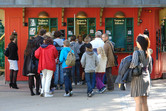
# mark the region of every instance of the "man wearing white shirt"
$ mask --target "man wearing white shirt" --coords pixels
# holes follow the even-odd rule
[[[103,47],[104,45],[104,43],[102,39],[101,38],[102,33],[99,31],[98,30],[95,34],[95,39],[90,42],[92,45],[93,50],[97,55],[97,48],[99,47]],[[94,90],[95,86],[95,73],[92,80],[92,87]]]
[[[104,43],[102,39],[101,38],[102,33],[99,31],[98,30],[95,34],[95,39],[90,42],[92,45],[93,49],[96,49],[96,51],[98,47],[103,47],[104,45]]]

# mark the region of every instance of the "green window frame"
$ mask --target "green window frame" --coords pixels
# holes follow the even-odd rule
[[[134,44],[133,46],[134,37],[133,22],[133,18],[105,18],[105,34],[106,32],[109,36],[109,40],[112,40],[115,44],[115,52],[119,52],[117,53],[123,52],[121,53],[126,52],[133,52],[134,47],[133,49]],[[116,38],[117,31],[124,33],[123,32],[125,33],[121,35],[124,37],[122,37]],[[116,24],[122,24],[124,25],[119,25],[119,28],[122,28],[120,29],[118,29],[118,25]],[[117,42],[120,41],[119,43]]]
[[[5,67],[5,57],[3,53],[4,51],[4,44],[5,42],[4,37],[0,42],[0,69],[4,69]],[[4,34],[4,30],[5,30],[3,25],[1,21],[0,22],[0,37]]]
[[[28,29],[29,29],[28,33],[29,37],[34,36],[38,33],[38,31],[37,33],[38,29],[40,26],[44,28],[47,27],[48,27],[48,30],[46,31],[52,32],[53,31],[57,31],[58,29],[58,19],[56,18],[29,18],[29,23],[28,27],[29,25]]]
[[[92,36],[90,37],[95,37],[96,25],[96,18],[83,18],[81,19],[86,19],[87,21],[87,34],[90,34]],[[72,37],[70,36],[74,35],[74,18],[67,18],[67,38]],[[81,18],[76,18],[76,20],[79,19]],[[91,31],[92,30],[94,31]]]

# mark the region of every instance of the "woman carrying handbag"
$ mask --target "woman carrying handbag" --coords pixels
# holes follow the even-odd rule
[[[133,69],[139,65],[142,64],[143,67],[142,68],[141,73],[142,71],[141,75],[137,76],[135,76],[133,75],[131,83],[131,97],[135,97],[134,98],[136,105],[136,111],[148,111],[147,97],[149,96],[150,86],[150,75],[152,71],[152,58],[149,51],[150,44],[150,40],[149,40],[148,36],[140,34],[139,34],[136,40],[137,47],[140,49],[138,51],[134,51],[132,58],[131,65],[130,63],[130,68],[134,68]],[[139,62],[140,61],[142,62]],[[134,75],[134,72],[133,73]]]
[[[40,80],[40,76],[41,75],[37,74],[37,69],[36,58],[34,57],[35,47],[35,43],[32,37],[31,39],[29,39],[25,50],[24,53],[24,59],[23,72],[23,76],[28,76],[29,80],[28,80],[30,92],[31,92],[31,96],[35,95],[34,91],[33,93],[34,83],[34,76],[36,79],[36,95],[37,95],[41,94],[39,92]]]

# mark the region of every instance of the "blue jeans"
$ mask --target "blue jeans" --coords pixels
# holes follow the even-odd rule
[[[72,67],[72,79],[74,83],[78,83],[80,79],[80,61],[78,60],[76,60],[76,62],[75,66]],[[76,71],[77,78],[76,80],[75,72]]]
[[[63,68],[64,80],[65,86],[65,90],[66,94],[70,92],[71,91],[72,91],[71,77],[71,68]]]
[[[58,85],[58,83],[61,85],[65,84],[64,83],[64,78],[63,74],[62,63],[58,63],[57,65],[56,63],[56,71],[54,73],[54,85]],[[58,81],[59,79],[59,83]]]
[[[87,87],[87,93],[91,93],[93,90],[92,86],[93,82],[93,80],[92,79],[95,74],[96,73],[93,72],[89,73],[85,73],[85,77],[87,84],[88,89]]]
[[[94,89],[96,85],[96,74],[94,72],[92,79],[92,88]]]

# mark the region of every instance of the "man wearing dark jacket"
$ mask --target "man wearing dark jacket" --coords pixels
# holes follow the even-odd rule
[[[104,50],[107,57],[106,73],[107,81],[107,89],[111,91],[114,90],[114,86],[113,77],[111,73],[113,65],[114,67],[115,65],[114,60],[115,62],[114,58],[114,54],[112,53],[114,53],[112,49],[114,49],[114,48],[113,44],[109,41],[108,36],[107,34],[103,34],[102,37],[103,40],[105,44],[104,45]]]
[[[40,45],[44,44],[43,43],[44,38],[42,37],[46,34],[46,30],[44,29],[40,29],[39,34],[35,39],[36,50],[37,49],[41,46]]]

